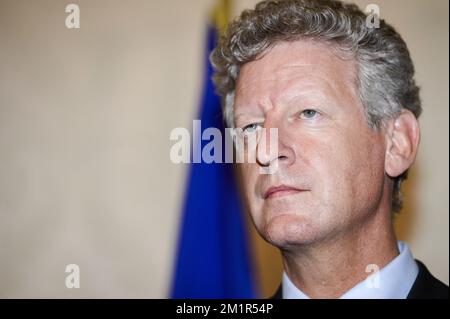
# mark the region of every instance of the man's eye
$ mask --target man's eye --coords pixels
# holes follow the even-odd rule
[[[243,132],[248,134],[253,133],[258,130],[258,129],[260,126],[260,124],[254,123],[248,125],[243,128]]]
[[[315,110],[311,109],[306,109],[300,113],[300,117],[304,119],[311,119],[319,115],[319,112]]]

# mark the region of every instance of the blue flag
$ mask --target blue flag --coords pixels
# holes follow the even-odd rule
[[[174,276],[171,293],[171,298],[255,298],[256,296],[252,265],[252,260],[249,254],[248,241],[245,224],[245,219],[239,198],[235,177],[232,164],[218,163],[207,164],[202,162],[190,164],[188,181],[182,216]],[[217,128],[225,135],[220,99],[214,92],[214,86],[211,79],[213,70],[208,58],[216,44],[218,36],[215,27],[209,27],[207,35],[206,76],[200,115],[202,129],[212,127]],[[224,143],[222,139],[222,154],[225,154]],[[207,144],[208,140],[201,143]]]

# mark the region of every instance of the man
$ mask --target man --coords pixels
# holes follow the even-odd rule
[[[223,97],[225,117],[229,126],[239,128],[247,135],[258,134],[257,153],[255,163],[244,163],[240,165],[245,197],[253,222],[262,237],[282,251],[284,269],[282,284],[274,297],[282,298],[448,298],[448,287],[433,277],[422,263],[414,260],[407,245],[395,239],[392,216],[401,209],[400,185],[414,161],[419,143],[419,127],[417,119],[421,112],[419,90],[414,81],[414,69],[406,44],[391,26],[383,21],[376,28],[356,6],[329,0],[273,0],[260,2],[254,10],[247,10],[231,24],[211,57],[216,71],[215,80],[218,93]],[[262,144],[269,140],[270,128],[278,128],[278,154],[269,151],[271,146]],[[261,174],[261,168],[276,167],[274,174]],[[376,272],[368,279],[368,272]]]

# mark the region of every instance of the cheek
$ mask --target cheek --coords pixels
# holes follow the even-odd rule
[[[384,147],[384,140],[379,138],[376,136],[368,136],[366,147],[361,146],[359,150],[360,152],[357,156],[360,160],[359,170],[355,172],[355,179],[357,183],[355,190],[356,195],[365,199],[367,203],[372,202],[380,197],[383,191],[385,170],[384,167],[385,152]]]
[[[373,197],[373,192],[378,192],[383,179],[384,155],[381,145],[383,141],[375,135],[362,129],[361,131],[351,130],[343,130],[339,133],[327,134],[328,139],[322,139],[318,138],[313,141],[309,141],[304,147],[305,162],[309,162],[316,177],[314,185],[316,189],[320,194],[321,199],[331,205],[352,205],[356,198],[360,198],[362,202],[367,198]]]
[[[263,203],[262,199],[257,196],[256,186],[258,178],[259,167],[255,164],[248,164],[239,164],[240,169],[239,169],[242,180],[243,191],[244,195],[244,202],[247,208],[249,214],[258,231],[262,229],[264,226],[263,214],[262,213]]]
[[[384,154],[382,146],[382,142],[375,134],[362,130],[357,132],[350,132],[342,139],[336,142],[330,155],[333,160],[330,168],[331,172],[337,178],[333,178],[333,183],[331,191],[336,191],[334,198],[351,211],[370,210],[376,205],[382,192],[384,176]],[[336,198],[337,195],[342,198]]]
[[[348,161],[343,153],[345,151],[339,143],[336,143],[336,139],[315,141],[309,145],[304,145],[304,157],[303,161],[310,172],[311,176],[313,191],[312,193],[318,205],[324,207],[328,210],[335,204],[337,198],[342,198],[343,194],[340,192],[344,190],[344,183],[347,178],[347,167]]]
[[[239,169],[240,175],[242,179],[242,183],[244,190],[245,198],[252,211],[255,207],[253,206],[257,203],[256,190],[255,188],[258,176],[258,164],[245,163],[243,164],[239,164]]]

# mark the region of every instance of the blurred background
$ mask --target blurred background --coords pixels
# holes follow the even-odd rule
[[[190,128],[198,112],[203,83],[206,28],[215,0],[128,0],[80,0],[71,2],[58,0],[0,0],[0,298],[165,298],[169,296],[177,247],[188,166],[173,164],[169,158],[171,130],[177,127]],[[449,143],[448,44],[448,0],[391,0],[353,1],[364,8],[371,2],[380,6],[382,17],[395,26],[409,46],[416,67],[418,83],[421,87],[424,113],[421,118],[422,138],[418,159],[404,188],[406,205],[396,220],[397,236],[409,243],[415,257],[423,261],[435,276],[448,284]],[[276,250],[263,242],[248,222],[256,275],[261,297],[269,296],[276,290],[281,277],[280,256]],[[81,275],[81,289],[67,289],[65,267],[69,264],[79,264]],[[66,29],[66,7],[70,2],[80,6],[80,29]],[[235,0],[230,14],[235,17],[242,9],[253,7],[257,0]]]

